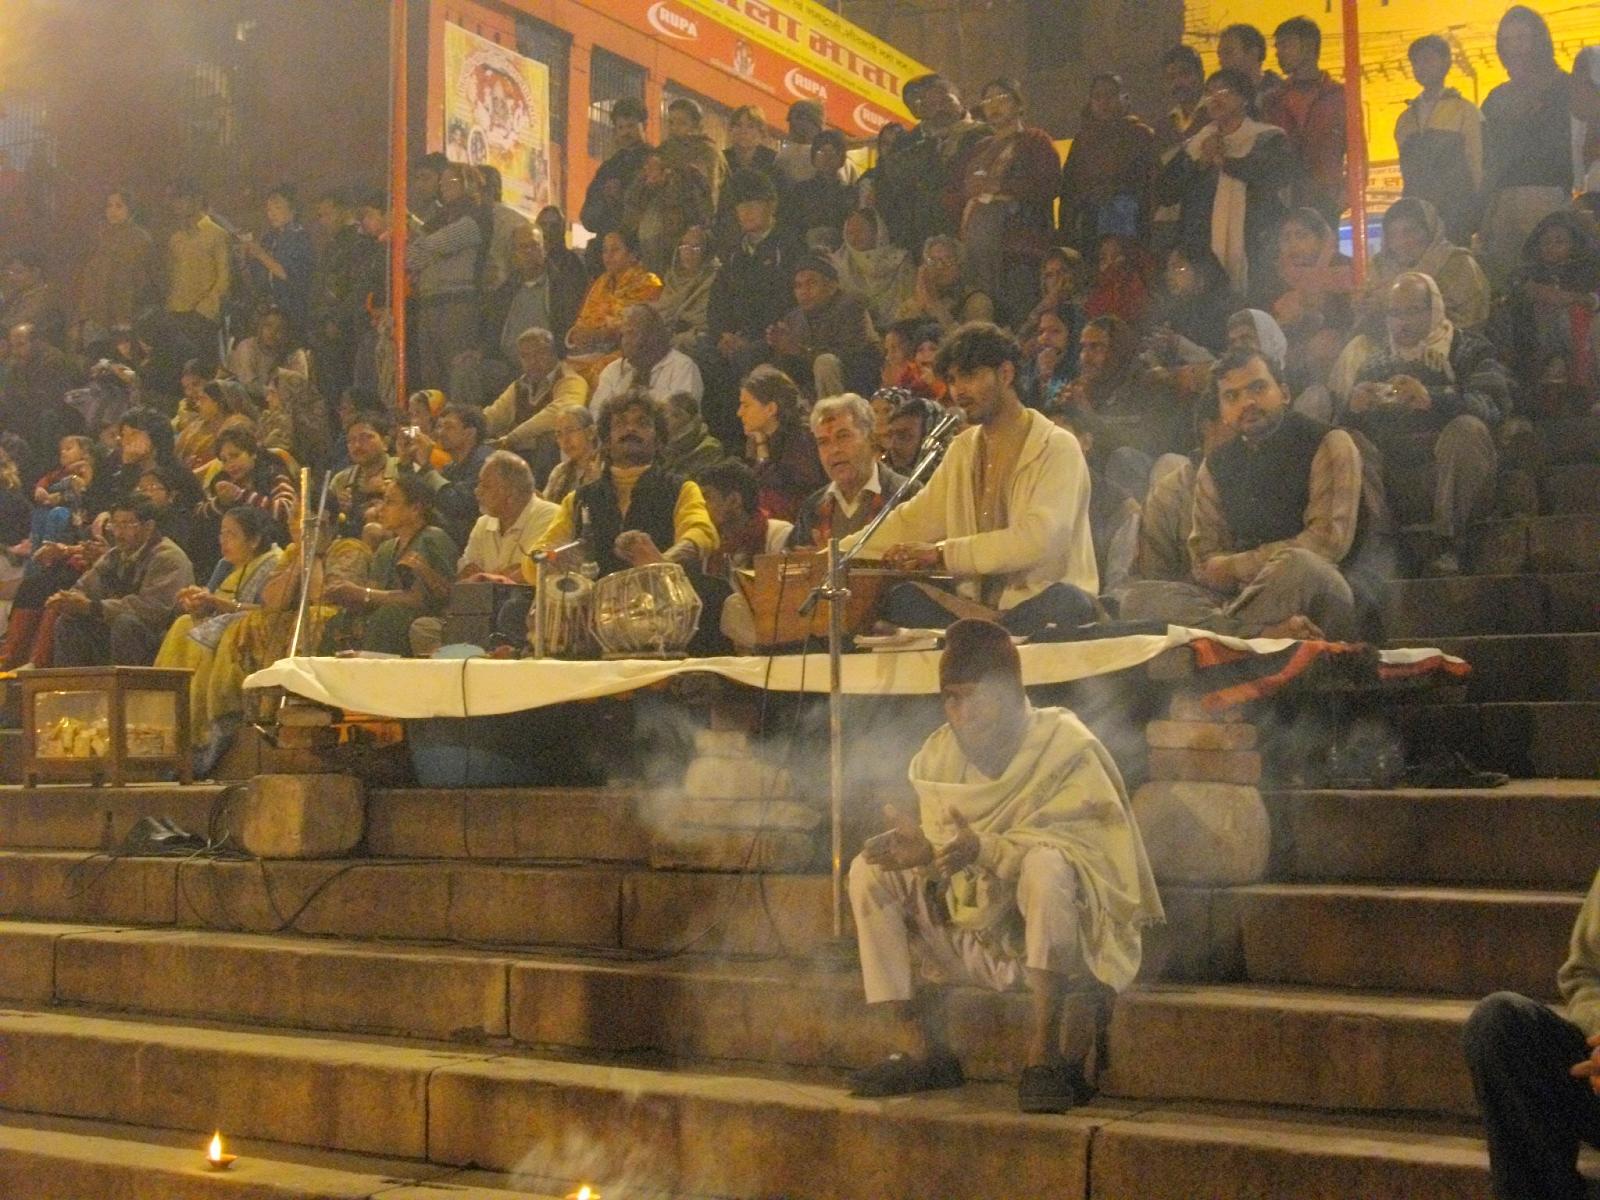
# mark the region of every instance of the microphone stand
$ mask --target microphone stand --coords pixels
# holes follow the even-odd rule
[[[843,836],[844,776],[842,714],[842,650],[844,619],[850,594],[847,582],[848,567],[888,515],[928,473],[939,453],[943,439],[960,419],[957,414],[946,414],[924,438],[922,456],[888,502],[864,528],[850,551],[842,553],[838,535],[830,536],[828,548],[828,567],[824,582],[813,589],[799,607],[799,615],[808,618],[820,600],[828,603],[831,872],[831,903],[832,935],[835,945],[842,948],[844,907],[843,884]]]

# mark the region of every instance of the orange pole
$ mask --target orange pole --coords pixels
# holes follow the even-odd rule
[[[1343,0],[1344,76],[1347,148],[1346,169],[1348,203],[1351,215],[1353,273],[1358,284],[1364,280],[1367,258],[1366,188],[1368,171],[1367,151],[1364,130],[1358,0]]]
[[[409,231],[409,214],[407,190],[408,170],[408,125],[407,0],[391,0],[390,17],[390,228],[389,299],[395,360],[395,411],[404,417],[408,393],[406,377],[407,336],[406,321],[407,279],[405,269],[406,248]]]

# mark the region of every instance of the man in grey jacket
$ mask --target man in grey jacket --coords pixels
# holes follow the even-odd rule
[[[83,574],[74,588],[51,595],[46,607],[59,610],[52,663],[57,666],[124,665],[150,665],[176,612],[177,593],[194,582],[193,566],[183,550],[157,530],[155,508],[147,496],[135,493],[113,503],[108,523],[114,546]]]
[[[1495,993],[1481,1002],[1470,1017],[1465,1032],[1466,1057],[1486,1129],[1494,1194],[1502,1200],[1583,1200],[1589,1193],[1576,1165],[1580,1141],[1600,1147],[1600,878],[1597,874],[1572,931],[1568,958],[1556,977],[1566,1007],[1564,1016],[1541,1002],[1510,992]]]

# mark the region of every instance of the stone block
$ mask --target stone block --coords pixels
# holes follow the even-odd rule
[[[1159,780],[1183,780],[1243,785],[1254,785],[1260,781],[1263,761],[1259,752],[1242,750],[1184,749],[1163,748],[1152,746],[1147,759],[1147,769],[1151,778]]]
[[[335,936],[449,940],[451,875],[432,864],[312,861],[240,862],[221,861],[184,863],[179,875],[180,923],[214,929],[321,934]]]
[[[93,932],[95,927],[38,923],[8,923],[0,924],[0,999],[18,1002],[48,1004],[54,1000],[55,952],[57,943],[64,935]]]
[[[754,831],[684,828],[655,834],[651,840],[649,863],[652,868],[720,871],[787,872],[802,871],[810,867],[817,856],[817,842],[813,834],[788,831]]]
[[[1238,751],[1256,749],[1259,731],[1255,725],[1240,722],[1190,721],[1157,720],[1146,725],[1146,742],[1152,748],[1206,751]]]
[[[785,767],[765,762],[751,746],[748,734],[742,729],[708,729],[697,731],[694,736],[696,754],[686,769],[683,786],[684,794],[712,800],[778,800],[788,797],[792,789],[791,773]]]
[[[238,818],[239,838],[248,853],[266,859],[333,859],[349,852],[360,842],[365,826],[364,786],[359,778],[341,774],[299,775],[259,775],[252,779]]]
[[[1173,721],[1220,723],[1236,723],[1245,721],[1245,713],[1242,707],[1234,707],[1217,711],[1209,710],[1202,705],[1202,692],[1178,691],[1171,696],[1168,707],[1168,718]]]
[[[452,940],[511,945],[564,945],[614,948],[618,945],[619,913],[622,874],[608,870],[571,870],[474,866],[457,866],[449,872],[448,935]]]
[[[57,1000],[179,1017],[442,1039],[482,1039],[506,1034],[506,960],[305,939],[190,932],[124,932],[72,937],[61,944],[56,971]]]
[[[1528,555],[1528,521],[1521,519],[1511,519],[1484,523],[1470,534],[1469,561],[1474,572],[1481,575],[1514,575],[1526,570]]]
[[[1553,632],[1581,632],[1600,631],[1600,575],[1592,574],[1548,575],[1541,580],[1547,597],[1548,613],[1548,628]]]
[[[639,871],[628,874],[623,886],[622,943],[627,949],[663,952],[692,947],[695,953],[741,955],[804,955],[831,939],[830,879],[825,876],[774,874],[755,876],[705,873]],[[847,934],[851,928],[847,900],[843,916]]]
[[[51,1013],[0,1013],[0,1108],[206,1132],[218,1127],[231,1134],[316,1147],[419,1158],[427,1151],[427,1081],[430,1073],[462,1061],[462,1057],[394,1045],[151,1024]]]
[[[1600,569],[1600,512],[1573,515],[1541,517],[1530,523],[1529,557],[1531,570],[1538,572],[1594,572]]]
[[[1144,784],[1133,797],[1133,810],[1156,878],[1163,883],[1234,885],[1259,881],[1265,873],[1270,853],[1270,831],[1267,813],[1259,792],[1252,787],[1215,783],[1179,781],[1155,781]]]
[[[143,925],[173,925],[176,912],[175,880],[178,870],[177,860],[160,858],[87,859],[82,852],[0,852],[0,915],[50,920],[118,922]]]
[[[650,800],[647,811],[650,825],[658,832],[671,832],[679,828],[694,827],[734,830],[775,830],[811,832],[824,822],[824,812],[820,807],[798,801],[772,800],[725,800],[683,795],[658,797]]]
[[[1206,985],[1125,992],[1118,998],[1109,1035],[1110,1071],[1101,1077],[1103,1093],[1145,1101],[1192,1100],[1329,1109],[1396,1111],[1471,1116],[1476,1109],[1461,1044],[1463,1026],[1475,1000],[1438,998],[1423,1003],[1415,998],[1251,986]],[[1184,1071],[1174,1071],[1152,1047],[1185,1046],[1190,1053]]]

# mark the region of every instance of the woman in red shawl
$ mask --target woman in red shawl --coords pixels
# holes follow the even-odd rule
[[[1148,251],[1132,238],[1109,233],[1100,239],[1097,254],[1097,270],[1084,304],[1084,311],[1090,319],[1111,314],[1117,316],[1132,326],[1139,326],[1150,301],[1148,282],[1152,269]]]

